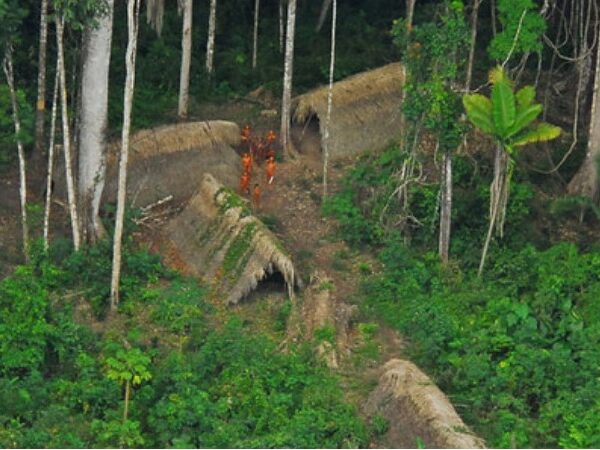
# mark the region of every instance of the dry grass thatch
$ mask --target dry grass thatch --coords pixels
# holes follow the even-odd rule
[[[186,201],[196,191],[205,172],[211,172],[223,183],[228,186],[236,186],[239,168],[239,159],[233,148],[240,143],[240,130],[236,123],[224,121],[205,121],[169,125],[137,132],[131,136],[131,145],[128,166],[127,198],[135,206],[142,206],[172,195],[175,202]],[[118,157],[120,142],[115,142],[109,146],[104,200],[112,201],[116,198],[118,163]]]
[[[400,135],[400,108],[402,88],[404,83],[402,67],[401,63],[393,63],[380,68],[355,75],[334,84],[333,89],[332,111],[330,127],[330,153],[332,157],[347,156],[368,150],[381,148]],[[293,122],[303,125],[317,116],[322,137],[327,110],[328,87],[324,86],[293,99]]]
[[[220,145],[237,146],[240,142],[240,130],[238,125],[232,122],[224,121],[203,121],[199,122],[190,122],[167,125],[145,130],[141,130],[130,136],[130,147],[129,162],[134,164],[137,159],[145,159],[155,156],[193,150],[199,151]],[[120,139],[110,144],[108,148],[108,167],[112,166],[116,162],[121,144]]]
[[[209,284],[214,295],[229,304],[237,303],[257,287],[259,282],[275,271],[280,272],[285,280],[289,296],[293,298],[294,288],[298,283],[293,262],[277,238],[267,229],[265,225],[248,211],[243,200],[231,191],[224,188],[211,174],[205,174],[198,192],[190,201],[185,209],[167,225],[166,232],[193,274],[202,278]]]
[[[483,440],[471,434],[444,393],[417,367],[409,361],[392,358],[383,368],[384,372],[376,389],[371,394],[363,410],[370,416],[379,414],[388,419],[390,426],[384,444],[396,448],[416,448],[418,438],[423,440],[427,448],[486,448]]]

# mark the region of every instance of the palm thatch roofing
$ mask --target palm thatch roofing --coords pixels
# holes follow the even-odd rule
[[[300,282],[296,274],[294,265],[288,253],[274,234],[247,209],[246,201],[217,181],[212,175],[207,173],[203,178],[198,191],[191,199],[183,211],[166,225],[164,234],[170,241],[168,247],[176,251],[179,262],[184,264],[183,271],[200,278],[211,287],[211,296],[227,304],[236,304],[257,287],[258,283],[276,271],[280,273],[285,281],[289,297],[293,298],[294,289]]]
[[[398,359],[392,359],[383,366],[383,373],[376,388],[369,396],[362,410],[370,417],[380,415],[387,419],[390,425],[382,443],[385,447],[396,448],[414,448],[417,439],[422,439],[427,448],[485,448],[485,442],[471,432],[464,423],[447,397],[433,382],[429,377],[410,361]]]
[[[332,111],[329,129],[329,152],[332,158],[354,155],[363,151],[383,148],[400,135],[400,109],[404,77],[401,63],[393,63],[382,67],[354,75],[333,85]],[[318,119],[322,148],[324,148],[324,129],[327,112],[328,87],[324,86],[311,91],[294,99],[292,106],[292,122],[304,126],[310,121]]]
[[[127,197],[134,207],[150,204],[172,194],[174,201],[187,200],[197,189],[204,173],[211,172],[225,185],[233,187],[237,185],[239,158],[233,147],[240,144],[240,129],[236,123],[225,121],[204,121],[174,124],[139,131],[131,135],[128,166]],[[118,179],[118,161],[121,142],[114,142],[108,146],[106,184],[103,197],[104,201],[115,201]]]

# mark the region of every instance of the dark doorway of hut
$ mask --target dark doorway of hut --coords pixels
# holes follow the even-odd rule
[[[288,289],[283,274],[275,269],[274,271],[258,282],[256,288],[250,292],[247,296],[242,299],[242,302],[247,303],[259,302],[267,297],[287,298]]]
[[[293,144],[300,154],[306,157],[312,157],[320,159],[322,155],[320,127],[320,122],[319,118],[316,114],[312,114],[304,123],[293,122],[291,130],[291,135]]]

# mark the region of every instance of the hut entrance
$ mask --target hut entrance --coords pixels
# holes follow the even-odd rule
[[[275,270],[270,274],[269,274],[258,283],[255,289],[251,291],[243,301],[246,302],[252,302],[255,300],[260,300],[266,297],[275,295],[284,297],[287,296],[287,286],[283,275],[279,270]]]
[[[293,122],[291,132],[292,141],[295,147],[301,154],[309,156],[321,157],[322,151],[321,145],[320,120],[316,114],[311,114],[304,123]]]

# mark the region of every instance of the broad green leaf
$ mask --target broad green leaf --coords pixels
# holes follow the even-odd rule
[[[513,124],[508,131],[506,137],[511,137],[522,131],[541,114],[542,110],[542,104],[536,104],[527,107],[521,108],[517,111],[517,115],[515,120]]]
[[[485,96],[478,94],[471,94],[463,96],[463,104],[469,120],[478,128],[484,132],[490,134],[494,134],[494,127],[492,119],[492,105],[490,100]]]
[[[535,128],[516,138],[512,144],[514,146],[523,146],[531,143],[542,142],[552,140],[556,138],[560,135],[561,131],[559,127],[544,122],[539,124]]]
[[[531,84],[520,89],[515,95],[518,107],[522,108],[530,106],[535,98],[535,88]]]
[[[504,139],[507,135],[516,118],[516,111],[515,98],[509,83],[501,81],[493,85],[491,96],[492,106],[492,115],[497,136]]]

